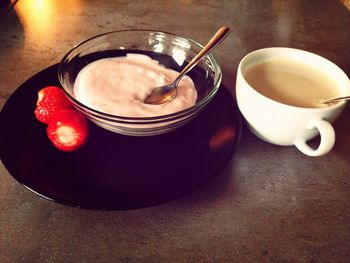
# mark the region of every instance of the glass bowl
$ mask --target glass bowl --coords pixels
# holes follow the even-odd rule
[[[58,72],[58,78],[66,94],[77,109],[90,120],[97,125],[108,130],[121,134],[135,136],[147,136],[161,134],[171,131],[187,123],[192,119],[213,99],[219,88],[221,83],[222,75],[221,69],[214,57],[210,54],[203,58],[199,64],[188,73],[195,85],[197,92],[197,100],[194,106],[171,114],[149,117],[138,117],[118,116],[105,113],[89,107],[85,105],[74,97],[73,89],[75,80],[80,70],[90,63],[98,59],[110,57],[123,56],[129,53],[136,53],[147,54],[164,66],[180,71],[203,47],[194,41],[170,33],[148,30],[125,30],[123,31],[114,31],[95,36],[82,42],[71,49],[62,59],[59,65]]]

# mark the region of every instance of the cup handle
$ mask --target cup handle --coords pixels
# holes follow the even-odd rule
[[[333,148],[335,141],[335,132],[333,126],[328,122],[324,120],[320,119],[317,119],[310,122],[309,125],[308,129],[310,129],[317,128],[319,132],[320,136],[320,143],[317,149],[312,148],[306,143],[305,139],[297,139],[294,144],[301,152],[309,156],[319,156],[323,155],[327,153]]]

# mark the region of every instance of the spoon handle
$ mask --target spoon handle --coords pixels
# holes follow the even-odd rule
[[[228,35],[230,31],[229,27],[225,26],[222,26],[217,32],[204,47],[187,65],[180,73],[174,82],[176,86],[177,84],[181,78],[197,64],[200,59],[209,53],[221,43]]]
[[[340,101],[345,100],[345,101],[350,100],[350,96],[346,96],[342,97],[339,97],[323,101],[322,103],[329,104],[327,103],[332,103]]]

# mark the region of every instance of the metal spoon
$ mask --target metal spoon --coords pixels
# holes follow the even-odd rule
[[[179,74],[177,78],[171,83],[167,85],[158,87],[152,90],[151,94],[145,98],[144,103],[149,104],[155,104],[153,105],[162,104],[168,102],[174,99],[176,95],[176,88],[179,82],[184,75],[188,72],[206,55],[210,52],[222,42],[228,35],[230,31],[228,27],[222,26],[217,32],[202,50],[195,56]]]
[[[328,104],[335,103],[341,101],[348,101],[350,100],[350,96],[345,96],[343,97],[339,97],[326,100],[320,102],[324,104]]]

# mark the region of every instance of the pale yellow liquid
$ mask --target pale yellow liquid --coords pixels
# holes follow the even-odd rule
[[[335,81],[332,77],[325,73],[313,66],[307,65],[284,59],[276,59],[270,61],[257,64],[248,69],[245,75],[245,78],[250,86],[265,96],[282,103],[294,106],[308,108],[323,107],[327,106],[319,102],[323,100],[333,98],[339,96],[339,91],[336,86]]]

